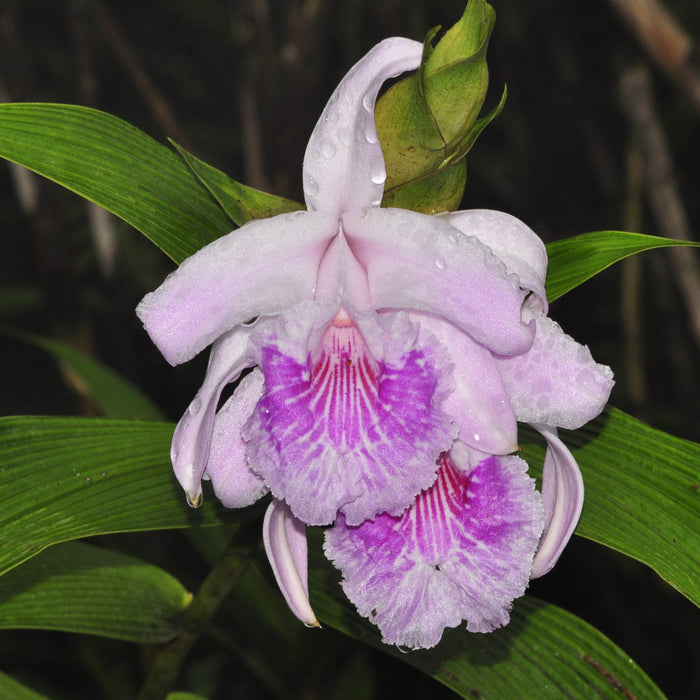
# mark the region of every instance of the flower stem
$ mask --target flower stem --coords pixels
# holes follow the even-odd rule
[[[238,539],[234,535],[234,540],[230,543],[220,559],[205,579],[191,602],[181,615],[179,622],[180,633],[175,639],[161,650],[155,657],[139,694],[138,700],[164,700],[175,684],[184,660],[204,630],[212,616],[245,571],[249,563],[252,549],[248,547],[242,548]]]

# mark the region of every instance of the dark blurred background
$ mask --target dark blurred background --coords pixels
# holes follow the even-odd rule
[[[393,34],[420,39],[435,25],[451,26],[463,12],[463,0],[208,0],[192,1],[4,0],[0,5],[0,100],[88,104],[126,119],[163,143],[168,136],[240,181],[275,193],[301,199],[301,161],[306,142],[323,105],[340,78],[376,41]],[[548,242],[591,230],[622,229],[658,235],[695,238],[700,215],[700,74],[693,39],[700,40],[700,4],[695,0],[667,0],[663,6],[628,0],[492,0],[498,17],[488,53],[492,86],[486,107],[494,107],[506,82],[509,96],[504,112],[487,128],[468,157],[469,177],[462,207],[497,208],[521,217]],[[56,338],[98,358],[143,389],[174,420],[199,386],[206,357],[173,371],[151,345],[132,311],[141,296],[156,286],[173,265],[154,246],[122,222],[88,209],[84,201],[52,184],[0,164],[0,322]],[[700,294],[697,258],[693,251],[655,251],[617,265],[553,304],[551,315],[618,375],[611,403],[658,427],[689,439],[700,440],[698,397],[700,382]],[[674,698],[700,697],[700,668],[694,664],[699,614],[649,570],[587,541],[576,540],[553,573],[534,584],[531,591],[583,616],[615,640]],[[65,697],[128,697],[139,677],[141,658],[130,646],[44,633],[1,634],[0,657],[25,678],[57,678]],[[6,336],[0,342],[0,413],[95,414],[95,408],[76,382],[39,350]],[[383,697],[402,686],[409,697],[425,697],[431,685],[396,663],[364,649],[345,657],[347,642],[337,638],[337,658],[351,658],[350,670],[328,661],[334,681],[321,672],[285,681],[298,697]],[[277,696],[247,665],[229,665],[227,651],[204,644],[195,655],[203,678],[212,697],[232,697],[220,688],[237,688],[241,698]],[[182,544],[178,534],[126,539],[120,543],[167,567],[194,587],[205,568],[205,561],[185,572],[172,554]],[[366,690],[345,695],[341,678],[366,677]],[[123,687],[103,683],[110,673],[122,679]],[[666,32],[666,13],[675,21]]]

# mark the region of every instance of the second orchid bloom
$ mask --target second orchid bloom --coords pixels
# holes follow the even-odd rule
[[[556,434],[556,427],[577,428],[602,411],[612,386],[612,374],[546,316],[545,278],[547,261],[543,243],[525,224],[504,213],[480,210],[429,216],[406,210],[380,208],[386,174],[374,120],[374,104],[382,82],[420,65],[422,44],[395,37],[381,42],[350,70],[332,96],[309,139],[303,173],[307,210],[250,222],[194,254],[139,304],[137,311],[153,341],[172,365],[187,361],[213,342],[204,384],[176,428],[171,453],[175,473],[193,506],[201,502],[201,479],[208,479],[226,507],[246,507],[271,490],[273,498],[265,521],[264,540],[276,577],[292,611],[307,624],[316,624],[306,584],[306,525],[326,526],[325,553],[343,573],[343,590],[360,611],[380,628],[384,641],[415,649],[436,645],[445,629],[466,621],[469,631],[488,632],[507,623],[513,600],[523,594],[530,578],[547,572],[555,563],[579,520],[584,491],[578,465]],[[527,464],[517,456],[517,421],[533,424],[548,441],[541,495],[527,473]],[[244,375],[230,399],[217,411],[222,389]]]

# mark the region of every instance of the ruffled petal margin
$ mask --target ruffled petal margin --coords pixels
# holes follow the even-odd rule
[[[596,363],[587,347],[580,344],[563,332],[559,325],[539,312],[526,310],[522,313],[528,319],[534,319],[536,328],[534,341],[529,351],[517,356],[496,358],[503,382],[518,420],[523,422],[538,423],[572,429],[580,427],[598,415],[604,408],[614,384],[612,371],[609,367]]]
[[[457,469],[448,455],[442,455],[436,484],[420,495],[407,512],[398,517],[382,515],[357,527],[349,527],[342,516],[325,534],[325,554],[343,573],[343,589],[360,614],[368,618],[380,628],[384,642],[415,649],[436,646],[445,628],[458,626],[463,619],[471,632],[488,632],[507,623],[513,600],[523,594],[529,580],[533,556],[544,522],[542,499],[526,473],[527,464],[518,457],[491,457],[483,461],[469,475]]]
[[[325,328],[317,348],[301,359],[286,353],[285,344],[270,344],[261,349],[261,366],[265,374],[267,391],[243,432],[248,442],[247,461],[266,481],[275,497],[286,500],[295,516],[311,525],[331,524],[341,509],[351,524],[357,524],[382,512],[401,513],[417,495],[434,481],[437,456],[452,444],[456,431],[441,406],[450,388],[450,371],[443,350],[433,337],[407,321],[405,315],[392,315],[383,319],[383,357],[373,357],[358,326],[347,316],[340,315]],[[307,328],[306,337],[316,335],[315,328]]]

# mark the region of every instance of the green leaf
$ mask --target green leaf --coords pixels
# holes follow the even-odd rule
[[[0,156],[31,169],[105,208],[135,227],[178,263],[211,241],[230,231],[231,225],[225,213],[195,179],[185,163],[173,152],[123,120],[96,110],[73,105],[0,103]]]
[[[549,269],[546,284],[548,300],[553,301],[618,261],[636,253],[657,248],[676,246],[700,246],[697,242],[683,241],[635,233],[618,231],[599,231],[584,234],[546,244],[549,258]]]
[[[234,224],[240,226],[254,219],[268,218],[280,214],[304,209],[303,205],[295,201],[263,192],[237,182],[221,171],[195,157],[183,148],[171,140],[172,145],[176,148],[193,173],[219,204]]]
[[[35,311],[41,307],[45,300],[43,292],[38,287],[32,286],[16,285],[14,286],[4,286],[0,291],[0,315],[4,316],[25,313],[29,311]]]
[[[0,574],[54,544],[97,534],[145,530],[181,528],[235,522],[250,516],[250,511],[236,511],[223,508],[212,495],[198,511],[188,508],[181,490],[173,475],[168,456],[173,428],[172,424],[101,419],[38,417],[0,417],[0,500],[3,504],[0,519],[2,542],[0,549]]]
[[[177,635],[176,619],[191,600],[191,596],[176,579],[157,567],[120,553],[78,542],[70,542],[51,547],[0,578],[0,629],[42,629],[96,635],[128,641],[151,644],[169,641]]]
[[[700,569],[700,470],[700,444],[678,438],[650,427],[617,409],[609,408],[604,414],[577,431],[561,431],[561,437],[571,449],[582,470],[586,491],[583,513],[576,533],[609,547],[648,565],[671,585],[696,604],[700,606],[700,580],[697,573]],[[525,433],[521,455],[527,460],[535,474],[539,473],[544,456],[544,449],[533,444],[537,439],[532,431]]]
[[[88,394],[93,398],[105,417],[146,420],[163,420],[164,416],[157,406],[137,388],[106,366],[62,343],[22,331],[0,326],[0,332],[31,344],[48,352],[72,372],[75,377],[83,384]]]
[[[490,634],[470,634],[464,628],[446,631],[442,641],[435,649],[403,653],[395,647],[382,644],[377,630],[366,620],[358,616],[339,588],[337,572],[321,560],[320,547],[314,546],[310,553],[314,565],[310,571],[310,596],[313,607],[320,621],[423,671],[465,698],[521,698],[525,689],[536,690],[536,698],[589,697],[610,698],[614,697],[663,698],[662,693],[638,666],[621,650],[597,630],[579,618],[559,608],[528,596],[516,601],[509,625]]]
[[[21,684],[9,676],[0,671],[0,696],[5,700],[49,700],[46,696],[40,694]]]

